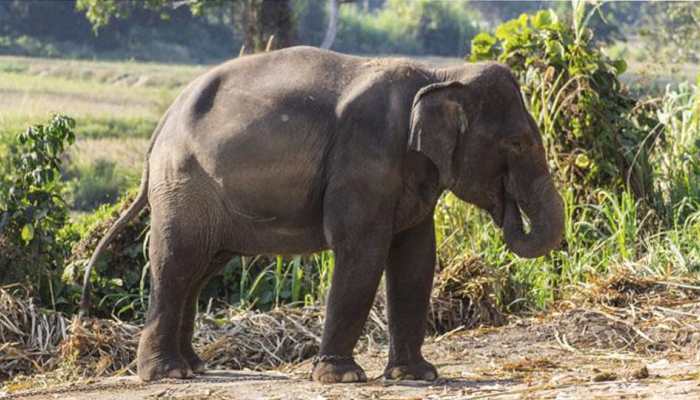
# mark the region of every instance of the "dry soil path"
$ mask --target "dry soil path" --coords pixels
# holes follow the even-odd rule
[[[387,355],[384,348],[358,355],[358,360],[367,370],[370,382],[361,384],[321,385],[307,380],[310,367],[308,362],[269,372],[237,371],[213,371],[196,379],[184,381],[165,381],[149,384],[142,384],[134,377],[111,378],[69,386],[48,388],[40,393],[23,392],[13,394],[8,398],[41,399],[111,399],[118,400],[155,399],[199,400],[208,399],[468,399],[675,399],[700,399],[700,362],[690,348],[644,356],[637,353],[603,350],[599,347],[586,349],[577,348],[546,325],[522,323],[504,327],[460,332],[429,340],[425,347],[426,358],[436,362],[442,379],[431,384],[416,382],[387,382],[379,378]]]

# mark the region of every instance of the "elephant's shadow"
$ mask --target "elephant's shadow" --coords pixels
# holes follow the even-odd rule
[[[511,386],[520,382],[514,379],[502,379],[476,380],[461,378],[444,378],[440,379],[436,382],[416,381],[407,380],[401,381],[386,381],[379,377],[374,379],[371,379],[369,383],[380,383],[386,386],[434,387],[435,386],[444,386],[454,389],[470,389],[475,390],[491,386]],[[235,370],[215,370],[199,376],[194,380],[201,379],[209,381],[219,381],[222,383],[238,381],[268,381],[291,380],[296,379],[291,377],[280,374],[260,373]]]
[[[399,386],[422,387],[428,387],[443,386],[452,389],[461,389],[482,390],[487,387],[503,387],[515,385],[522,382],[515,379],[500,379],[478,380],[459,378],[454,378],[444,379],[442,378],[435,382],[415,381],[384,381],[385,386]]]
[[[220,381],[221,383],[237,381],[264,381],[285,380],[289,380],[290,378],[284,375],[275,375],[268,373],[258,373],[250,371],[228,370],[216,370],[212,371],[208,371],[204,374],[199,376],[194,380],[201,379],[211,381]]]

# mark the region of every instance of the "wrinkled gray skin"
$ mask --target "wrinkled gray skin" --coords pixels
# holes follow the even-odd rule
[[[504,232],[509,249],[524,257],[539,257],[558,245],[563,231],[563,207],[548,171],[540,134],[525,108],[516,81],[507,67],[493,63],[463,65],[437,70],[410,61],[354,57],[307,47],[299,47],[239,58],[219,66],[192,82],[173,103],[157,128],[148,154],[140,195],[100,243],[89,265],[93,264],[106,244],[146,203],[150,203],[152,216],[150,251],[151,279],[150,307],[138,350],[138,374],[145,381],[166,377],[187,378],[204,369],[191,344],[197,296],[204,283],[235,255],[308,253],[330,248],[335,252],[336,266],[330,291],[319,359],[314,364],[312,378],[323,383],[365,381],[365,372],[352,360],[352,353],[370,309],[382,273],[386,274],[390,344],[386,378],[434,380],[438,372],[421,355],[428,303],[436,261],[433,213],[439,195],[448,188],[463,200],[488,211]],[[531,233],[523,232],[520,209],[531,219]],[[89,305],[86,290],[83,306]]]

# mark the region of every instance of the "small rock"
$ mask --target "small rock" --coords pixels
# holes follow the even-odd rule
[[[613,372],[605,372],[605,371],[597,374],[593,376],[592,380],[594,381],[592,382],[600,382],[613,381],[618,379],[618,375]]]
[[[640,368],[637,369],[632,372],[632,377],[636,379],[645,379],[649,377],[649,373],[648,369],[646,365],[645,365]]]

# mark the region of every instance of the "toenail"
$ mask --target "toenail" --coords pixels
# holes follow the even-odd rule
[[[341,381],[344,382],[353,382],[357,380],[357,374],[353,372],[347,372],[343,374]]]

